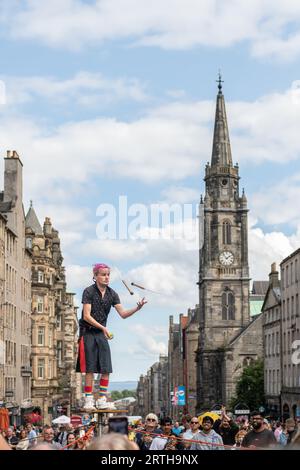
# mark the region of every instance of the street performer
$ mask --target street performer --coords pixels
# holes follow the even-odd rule
[[[76,368],[76,372],[85,373],[85,383],[84,396],[85,398],[84,409],[88,411],[95,411],[95,404],[93,396],[93,373],[101,374],[99,399],[96,406],[101,409],[108,408],[107,401],[107,392],[109,381],[109,375],[112,371],[111,355],[108,340],[112,338],[106,326],[107,320],[112,305],[123,319],[132,315],[142,308],[147,302],[144,298],[138,302],[136,307],[125,311],[120,302],[119,296],[113,289],[109,287],[110,275],[110,268],[106,264],[98,263],[93,266],[93,276],[94,284],[85,289],[82,296],[82,305],[83,303],[82,317],[79,322],[80,329],[78,355]]]

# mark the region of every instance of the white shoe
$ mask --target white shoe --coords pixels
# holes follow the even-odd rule
[[[110,408],[110,403],[107,402],[107,398],[104,396],[100,397],[96,402],[96,407],[99,409],[106,409]]]
[[[93,411],[97,408],[95,408],[95,403],[93,395],[89,395],[84,397],[85,402],[83,408],[85,410],[89,411]]]

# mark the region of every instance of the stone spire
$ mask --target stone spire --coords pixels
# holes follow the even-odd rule
[[[26,216],[25,220],[25,224],[26,228],[30,228],[34,233],[36,235],[43,235],[43,231],[37,216],[33,207],[32,201],[30,201],[30,207]]]
[[[218,85],[218,89],[219,89],[217,97],[216,108],[215,121],[213,143],[211,166],[219,165],[220,166],[232,166],[232,160],[230,142],[227,121],[226,113],[224,96],[222,92],[222,84],[221,75],[219,72]]]

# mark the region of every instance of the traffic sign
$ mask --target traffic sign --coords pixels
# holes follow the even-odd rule
[[[237,415],[248,415],[250,414],[250,410],[246,404],[244,403],[239,403],[235,406],[234,410],[234,414]]]
[[[77,415],[73,415],[70,417],[71,423],[72,425],[76,427],[80,426],[81,424],[82,426],[82,420],[81,416]]]

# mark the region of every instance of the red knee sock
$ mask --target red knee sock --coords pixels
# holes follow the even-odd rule
[[[109,379],[105,379],[101,378],[100,380],[99,397],[107,396],[108,385],[109,383]]]

